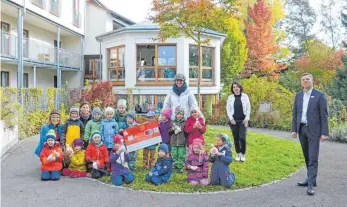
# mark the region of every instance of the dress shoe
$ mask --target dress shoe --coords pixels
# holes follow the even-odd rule
[[[314,195],[315,193],[314,188],[313,190],[313,186],[308,186],[307,193],[309,195]]]
[[[297,185],[300,186],[308,186],[308,180],[306,180],[302,182],[298,182]],[[313,186],[316,187],[316,182],[315,183],[314,181]]]

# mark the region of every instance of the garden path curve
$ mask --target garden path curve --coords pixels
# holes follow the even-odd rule
[[[302,180],[305,176],[306,170],[302,169],[291,177],[272,184],[254,188],[223,193],[201,194],[196,194],[158,193],[135,191],[103,184],[98,182],[85,179],[78,179],[62,178],[61,181],[53,182],[40,182],[40,163],[38,158],[33,153],[38,137],[32,137],[23,141],[2,158],[1,169],[1,206],[5,207],[20,206],[33,206],[37,207],[42,206],[109,206],[113,205],[122,206],[199,206],[297,206],[347,206],[347,145],[345,144],[326,142],[321,143],[319,175],[317,182],[316,195],[310,197],[306,195],[306,188],[296,186],[297,181]],[[251,131],[267,134],[283,138],[290,138],[290,134],[286,132],[276,131],[261,129],[251,129]]]

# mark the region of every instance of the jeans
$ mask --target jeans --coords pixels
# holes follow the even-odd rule
[[[112,183],[116,186],[121,186],[123,183],[123,179],[126,184],[129,184],[134,181],[135,177],[134,176],[132,173],[128,172],[123,175],[116,175],[111,177]]]
[[[229,122],[229,125],[232,132],[234,138],[234,142],[236,153],[240,153],[245,154],[246,152],[246,137],[247,129],[244,125],[244,124],[240,122],[236,122],[236,124],[234,125]]]

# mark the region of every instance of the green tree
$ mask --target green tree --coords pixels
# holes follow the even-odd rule
[[[183,34],[187,37],[195,41],[198,47],[198,53],[200,55],[201,45],[209,43],[210,39],[205,36],[206,33],[210,25],[215,24],[217,28],[219,24],[221,28],[225,23],[224,21],[232,16],[235,11],[234,5],[232,0],[225,0],[227,1],[219,0],[218,1],[212,0],[196,0],[192,1],[182,0],[153,0],[151,11],[154,13],[148,18],[152,21],[159,24],[160,30],[158,37],[161,41],[165,41],[168,37],[179,37]],[[200,78],[201,64],[199,60],[198,81],[198,97],[200,97]]]
[[[347,100],[347,63],[346,61],[344,67],[344,68],[340,70],[337,70],[337,71],[333,79],[333,83],[332,83],[331,87],[329,87],[328,91],[331,96],[336,99],[343,100]],[[347,61],[347,59],[345,60]]]
[[[221,61],[222,65],[221,72],[221,79],[223,83],[227,86],[229,86],[233,80],[243,69],[245,63],[247,59],[247,54],[246,39],[244,34],[241,30],[239,21],[234,18],[229,19],[229,24],[227,32],[227,37],[224,42],[221,55]]]

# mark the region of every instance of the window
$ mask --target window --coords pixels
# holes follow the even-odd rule
[[[54,88],[57,88],[57,76],[54,76]]]
[[[125,47],[123,46],[119,46],[117,47],[111,48],[108,50],[109,64],[108,62],[109,74],[109,80],[112,80],[110,81],[115,82],[115,85],[124,85],[125,83]]]
[[[72,23],[77,27],[80,27],[80,19],[79,4],[79,0],[73,0],[73,10],[72,8],[73,15],[73,19]]]
[[[146,83],[150,82],[157,83],[155,82],[170,83],[173,81],[176,74],[177,63],[176,56],[176,45],[162,45],[155,44],[151,45],[137,45],[137,83]]]
[[[10,55],[10,38],[11,38],[9,34],[10,30],[10,25],[8,23],[2,22],[1,23],[1,54],[8,55]]]
[[[87,82],[93,82],[97,81],[101,79],[101,60],[100,62],[99,57],[94,56],[90,57],[85,56],[84,71],[84,79],[87,80],[89,81]]]
[[[31,0],[31,3],[43,9],[44,7],[44,0]]]
[[[8,87],[9,85],[9,72],[1,71],[1,87]]]
[[[50,13],[56,16],[59,16],[59,10],[60,4],[60,0],[50,0]]]
[[[200,61],[201,65],[201,69],[200,74],[201,82],[213,82],[214,78],[214,48],[208,47],[201,47],[200,53],[199,55],[198,47],[195,45],[190,45],[189,48],[189,76],[190,82],[195,83],[198,81],[199,63]]]
[[[29,34],[28,30],[23,30],[23,57],[28,58],[29,46]]]
[[[116,30],[124,27],[124,26],[115,21],[113,21],[113,30]]]
[[[23,87],[25,88],[29,88],[29,77],[28,73],[24,73],[23,80]]]

